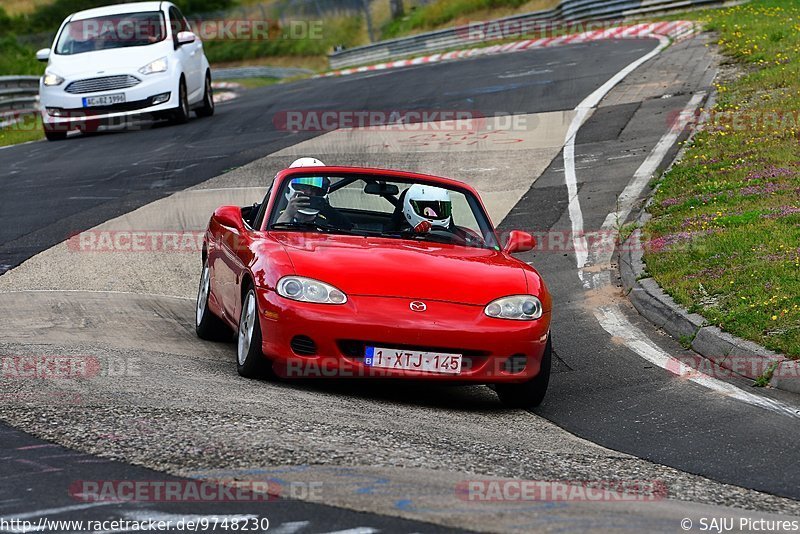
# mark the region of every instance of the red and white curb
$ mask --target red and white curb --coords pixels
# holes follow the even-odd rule
[[[676,40],[680,40],[689,36],[696,32],[698,28],[696,23],[689,21],[670,21],[672,22],[645,23],[628,26],[622,26],[601,30],[596,30],[572,35],[525,40],[494,46],[453,51],[447,53],[400,60],[372,65],[331,71],[314,77],[321,77],[338,76],[432,63],[456,59],[516,52],[527,50],[609,39],[659,38],[666,37]]]
[[[220,103],[230,101],[238,97],[237,91],[244,89],[240,84],[228,82],[212,82],[212,87],[215,91],[214,96],[215,103]]]

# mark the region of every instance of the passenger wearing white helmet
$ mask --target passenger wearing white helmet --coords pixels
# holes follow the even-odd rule
[[[451,226],[452,206],[449,191],[443,188],[422,184],[414,184],[405,191],[403,202],[403,214],[406,222],[416,233],[426,233],[435,228],[449,230]]]
[[[292,179],[288,185],[286,192],[287,205],[275,223],[313,223],[320,217],[324,222],[347,229],[353,227],[350,222],[329,204],[328,199],[331,184],[329,178],[324,176],[305,176]],[[289,168],[308,167],[321,167],[326,165],[316,158],[306,157],[295,160]]]

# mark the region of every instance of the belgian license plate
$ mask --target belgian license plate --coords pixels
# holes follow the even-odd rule
[[[124,93],[115,94],[92,97],[83,97],[83,107],[92,107],[107,106],[126,102],[126,98]]]
[[[388,348],[366,346],[364,363],[368,366],[389,369],[418,371],[447,374],[460,374],[462,361],[462,354],[454,354],[403,350]]]

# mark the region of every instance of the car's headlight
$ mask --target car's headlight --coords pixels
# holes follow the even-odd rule
[[[343,304],[347,302],[347,297],[344,292],[330,285],[320,281],[309,278],[296,276],[288,276],[281,278],[277,285],[277,293],[286,298],[298,301],[325,304]]]
[[[542,315],[543,311],[541,302],[537,297],[530,295],[517,295],[496,299],[486,306],[484,311],[487,316],[495,318],[518,320],[534,320],[539,319]]]
[[[147,75],[156,73],[165,72],[168,68],[168,61],[166,57],[164,57],[151,62],[138,70],[142,75]]]
[[[57,86],[61,84],[65,81],[62,77],[52,73],[45,73],[43,82],[45,86]]]

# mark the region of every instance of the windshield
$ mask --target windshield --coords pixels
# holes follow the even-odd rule
[[[269,220],[269,228],[275,230],[291,230],[437,242],[472,247],[499,249],[494,232],[477,198],[462,190],[432,185],[420,182],[386,181],[383,177],[360,176],[303,176],[284,181]]]
[[[137,13],[119,14],[74,21],[67,24],[62,31],[56,45],[56,53],[62,55],[73,55],[87,52],[128,47],[150,45],[164,40],[166,36],[166,31],[164,18],[162,12],[141,12]]]

